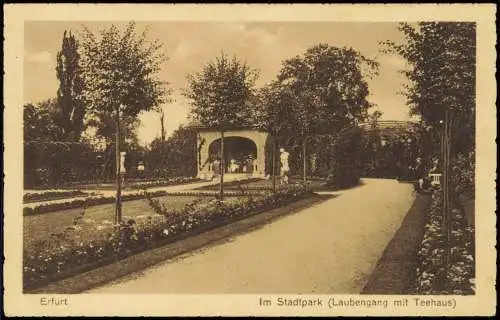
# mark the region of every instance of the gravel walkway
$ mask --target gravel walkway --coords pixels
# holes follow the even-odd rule
[[[86,293],[256,293],[266,294],[291,293],[295,294],[358,293],[362,291],[385,248],[398,229],[414,198],[411,184],[401,184],[394,180],[364,179],[364,185],[348,190],[334,193],[339,196],[278,220],[259,229],[230,239],[225,243],[205,248],[166,262],[139,273],[130,275],[115,282],[92,290]]]

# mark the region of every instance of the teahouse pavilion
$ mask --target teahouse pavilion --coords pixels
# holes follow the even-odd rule
[[[271,171],[270,168],[266,168],[266,163],[271,163],[266,158],[266,151],[271,137],[267,131],[257,128],[249,126],[234,126],[224,130],[224,175],[239,175],[246,178],[253,177],[258,177],[263,178]],[[211,179],[214,175],[218,175],[219,171],[221,142],[221,133],[217,129],[204,126],[197,123],[189,125],[197,130],[197,177],[204,179]]]

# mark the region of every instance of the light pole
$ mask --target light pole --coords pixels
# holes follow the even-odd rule
[[[274,194],[276,191],[276,136],[274,131],[273,130],[272,137],[272,188]]]
[[[306,141],[307,136],[305,134],[303,137],[302,149],[303,157],[303,179],[304,185],[307,181],[307,168],[306,151],[306,145],[307,139]]]

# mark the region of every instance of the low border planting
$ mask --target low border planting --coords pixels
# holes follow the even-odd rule
[[[277,208],[296,201],[310,197],[313,193],[311,189],[303,186],[297,186],[259,197],[242,197],[241,201],[227,203],[217,200],[202,204],[197,202],[186,206],[183,210],[170,210],[164,206],[149,193],[144,194],[153,209],[158,214],[140,221],[129,220],[116,227],[116,231],[102,239],[86,242],[80,242],[62,237],[59,244],[47,248],[41,244],[36,250],[29,254],[25,250],[23,264],[23,288],[28,290],[113,262],[131,255],[135,253],[170,243],[262,212]]]
[[[57,203],[51,203],[41,204],[37,206],[33,207],[23,207],[23,215],[25,216],[45,213],[64,210],[74,209],[99,205],[113,203],[116,201],[116,197],[108,197],[103,196],[99,197],[91,197],[84,199],[76,199],[69,201]],[[130,201],[135,200],[144,199],[145,197],[143,193],[136,193],[134,194],[130,194],[122,195],[122,201]],[[156,196],[162,196],[167,195],[167,191],[157,191],[150,194]]]
[[[174,185],[179,185],[193,183],[202,181],[202,179],[194,177],[175,177],[177,178],[173,178],[165,180],[148,181],[134,182],[130,182],[128,186],[129,188],[134,189],[141,189],[158,187],[162,187]]]
[[[442,213],[441,190],[434,190],[432,194],[432,199],[430,207],[426,217],[426,222],[423,239],[417,255],[418,259],[417,276],[414,291],[415,294],[441,294],[470,295],[475,293],[475,264],[474,231],[473,227],[468,226],[463,210],[457,205],[453,206],[451,212],[451,241],[447,245],[447,240],[443,230],[442,221]],[[450,255],[447,265],[445,265],[445,254],[449,247]]]
[[[201,179],[194,177],[184,177],[160,178],[145,177],[147,178],[131,178],[126,180],[130,185],[134,185],[147,184],[152,182],[155,183],[169,183],[169,185],[174,184],[181,184],[190,183],[198,181],[201,181]],[[116,180],[112,179],[107,179],[103,180],[98,180],[78,181],[70,182],[65,184],[64,188],[76,188],[93,186],[101,184],[114,184]]]
[[[247,178],[239,180],[235,180],[222,183],[224,187],[234,187],[243,186],[250,183],[259,181],[263,180],[262,178],[250,177],[252,178]],[[203,186],[196,189],[197,190],[211,190],[220,188],[220,181],[218,184],[217,182],[211,185],[205,186]]]
[[[55,191],[39,192],[27,193],[23,195],[23,202],[32,202],[52,200],[57,199],[73,197],[78,196],[84,196],[88,195],[87,193],[79,190],[73,190],[71,191]]]

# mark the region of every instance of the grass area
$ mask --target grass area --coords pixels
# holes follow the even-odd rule
[[[25,216],[23,220],[23,235],[24,247],[29,253],[35,244],[45,240],[50,241],[54,234],[65,232],[69,227],[73,226],[73,220],[82,213],[82,208],[52,212],[38,215]],[[68,237],[80,241],[86,241],[94,239],[111,231],[114,217],[115,204],[106,204],[86,208],[84,217],[79,223],[80,230],[72,230],[66,231]],[[155,213],[145,199],[122,202],[122,214],[124,220],[131,219],[140,219],[155,215]],[[165,196],[156,198],[169,207],[173,209],[180,209],[196,200],[198,197],[190,196]],[[209,201],[214,198],[208,197],[202,197],[201,201]],[[232,198],[227,198],[229,202]]]
[[[363,294],[411,294],[412,289],[414,284],[417,264],[417,252],[423,236],[426,212],[430,203],[430,196],[426,195],[418,194],[415,200],[398,230],[387,246],[362,293]]]

